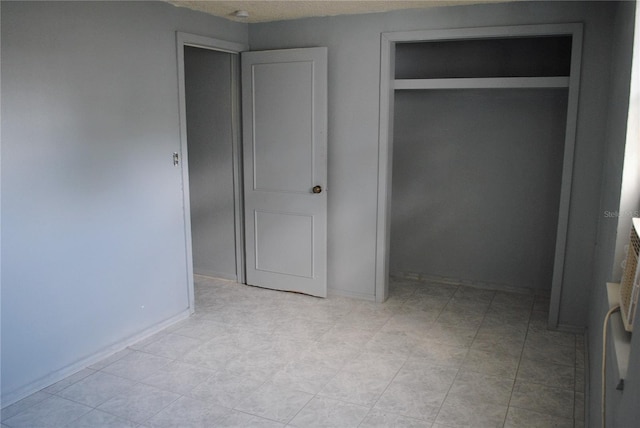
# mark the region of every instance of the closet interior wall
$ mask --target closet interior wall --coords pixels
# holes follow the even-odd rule
[[[550,37],[398,43],[396,47],[390,254],[390,274],[452,281],[502,289],[518,289],[539,294],[549,294],[552,284],[567,118],[568,84],[571,56],[571,37]]]

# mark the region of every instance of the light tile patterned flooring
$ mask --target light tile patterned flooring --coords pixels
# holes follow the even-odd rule
[[[196,315],[26,398],[2,410],[3,427],[277,427],[287,426],[302,427],[583,427],[584,404],[584,344],[581,336],[546,330],[547,299],[440,284],[393,280],[390,299],[383,304],[338,297],[323,299],[238,285],[227,281],[196,276]]]

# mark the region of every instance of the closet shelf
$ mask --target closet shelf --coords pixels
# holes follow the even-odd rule
[[[395,90],[406,90],[469,89],[499,89],[522,88],[569,88],[569,76],[560,76],[558,77],[511,77],[507,78],[503,77],[493,78],[453,78],[431,79],[398,79],[394,80],[393,85]]]

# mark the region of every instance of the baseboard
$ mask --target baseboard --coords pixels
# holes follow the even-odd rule
[[[156,324],[146,329],[141,332],[109,346],[100,351],[30,383],[27,385],[11,392],[2,397],[2,409],[28,396],[60,381],[71,375],[108,357],[172,325],[189,317],[191,311],[188,309],[179,314],[166,320]]]
[[[219,272],[203,269],[198,268],[194,267],[194,274],[197,275],[215,278],[225,279],[228,280],[237,281],[237,275],[233,274],[227,274]]]
[[[329,296],[337,296],[346,297],[363,300],[371,301],[375,301],[375,295],[373,295],[362,293],[356,293],[344,290],[332,288],[328,288],[328,292]]]
[[[546,290],[523,287],[516,287],[505,284],[465,279],[411,272],[394,272],[389,276],[394,277],[423,282],[434,282],[458,286],[465,286],[480,289],[505,292],[539,296],[550,296],[550,290]]]

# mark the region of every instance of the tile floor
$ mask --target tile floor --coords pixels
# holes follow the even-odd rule
[[[322,299],[243,286],[226,281],[196,277],[196,315],[28,397],[2,410],[2,427],[52,428],[57,427],[341,427],[583,427],[584,411],[584,344],[581,336],[545,330],[547,299],[433,283],[393,280],[390,299],[383,304],[338,297]]]

